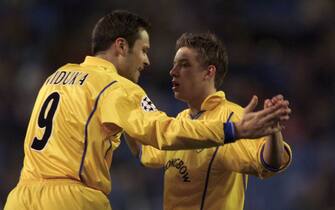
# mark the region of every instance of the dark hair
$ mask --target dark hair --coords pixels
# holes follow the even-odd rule
[[[129,47],[132,48],[136,40],[139,36],[139,30],[142,28],[148,32],[150,28],[150,23],[146,20],[136,14],[123,10],[116,10],[106,15],[99,20],[96,24],[93,30],[92,35],[92,47],[91,45],[92,54],[94,55],[109,48],[112,43],[118,38],[121,37],[125,39],[128,43]]]
[[[199,33],[195,34],[191,33],[185,33],[180,36],[176,43],[176,50],[182,47],[186,47],[195,49],[198,53],[199,60],[202,65],[206,66],[213,65],[216,67],[215,86],[218,90],[222,84],[224,77],[228,70],[228,57],[226,49],[222,41],[213,33],[208,32],[206,33]]]

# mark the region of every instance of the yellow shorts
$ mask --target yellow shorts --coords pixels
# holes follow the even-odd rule
[[[106,195],[100,191],[87,187],[79,182],[65,179],[59,180],[53,180],[31,181],[20,182],[9,194],[5,205],[4,210],[101,210],[112,210],[108,199]]]

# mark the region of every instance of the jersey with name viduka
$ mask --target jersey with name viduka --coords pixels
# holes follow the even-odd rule
[[[273,169],[264,162],[263,158],[264,138],[252,140],[242,139],[235,142],[212,148],[191,150],[165,151],[158,150],[149,146],[142,146],[140,156],[141,162],[144,166],[153,167],[164,167],[164,210],[193,210],[198,209],[205,210],[209,209],[242,210],[244,205],[245,192],[247,185],[248,175],[254,175],[262,178],[269,177],[278,172],[282,171],[290,164],[291,158],[291,151],[289,146],[285,143],[286,154],[285,155],[285,164],[278,169]],[[201,111],[198,116],[194,116],[198,119],[217,119],[225,122],[229,120],[234,122],[239,121],[243,113],[243,109],[239,106],[225,99],[225,95],[223,91],[219,91],[206,98],[201,107]],[[179,114],[177,118],[191,118],[189,108]]]
[[[59,69],[46,79],[38,94],[29,123],[25,139],[24,150],[25,154],[24,163],[21,173],[20,181],[27,181],[57,179],[71,179],[79,181],[90,187],[100,190],[107,194],[111,191],[110,167],[112,162],[112,153],[119,145],[121,132],[125,131],[131,136],[139,140],[143,144],[151,145],[157,148],[196,148],[205,146],[222,145],[224,136],[222,123],[201,121],[195,124],[192,120],[178,120],[168,117],[165,113],[158,111],[142,89],[136,84],[119,75],[112,63],[100,58],[87,56],[84,62],[80,64],[67,64]],[[188,141],[192,136],[194,141]],[[108,124],[108,130],[104,125]]]

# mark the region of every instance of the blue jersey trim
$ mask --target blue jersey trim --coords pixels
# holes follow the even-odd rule
[[[205,184],[204,190],[201,202],[200,210],[203,210],[204,206],[205,200],[206,195],[208,186],[209,178],[210,173],[212,164],[215,157],[219,148],[220,147],[216,147],[216,148],[210,161],[207,172]]]
[[[265,144],[263,144],[260,155],[261,162],[264,167],[268,170],[272,172],[278,172],[284,168],[286,167],[286,163],[285,165],[278,168],[276,168],[272,166],[267,163],[266,162],[264,159],[264,154],[263,154],[264,152]],[[291,156],[289,151],[287,147],[284,144],[285,153],[286,151],[289,156],[289,159],[287,163],[289,163],[291,160]]]
[[[228,117],[227,121],[225,122],[230,122],[230,120],[232,116],[234,113],[235,112],[231,112]]]
[[[83,178],[81,174],[83,169],[84,162],[87,150],[88,138],[88,127],[91,120],[97,108],[98,102],[102,93],[113,84],[117,82],[118,81],[113,81],[106,86],[106,87],[101,90],[96,99],[92,112],[91,112],[85,125],[85,129],[84,144],[84,148],[83,153],[79,170],[79,174],[78,172],[81,181],[83,181]]]
[[[201,202],[200,210],[203,210],[204,208],[205,201],[208,185],[210,173],[212,166],[212,164],[214,160],[216,155],[219,148],[219,145],[215,150],[209,164],[206,177],[204,190]],[[229,123],[231,118],[234,113],[235,112],[231,112],[226,122]]]
[[[232,116],[234,113],[235,112],[231,112],[227,120],[225,124],[224,122],[224,132],[225,136],[224,143],[226,144],[234,142],[236,140],[235,137],[235,127],[232,121],[231,123],[230,120]]]

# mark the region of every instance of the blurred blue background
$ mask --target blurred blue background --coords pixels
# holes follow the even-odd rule
[[[0,208],[4,205],[8,193],[17,183],[23,159],[23,140],[33,104],[39,88],[46,77],[60,66],[69,62],[82,62],[85,55],[89,54],[91,30],[98,19],[109,11],[116,9],[126,9],[137,13],[149,19],[152,24],[150,57],[152,65],[143,74],[140,82],[158,108],[174,116],[186,106],[173,98],[170,81],[169,72],[175,52],[175,40],[184,32],[194,32],[211,31],[216,33],[224,40],[228,50],[230,64],[223,88],[229,99],[242,105],[246,105],[254,93],[263,100],[281,92],[290,101],[293,112],[291,119],[286,125],[284,134],[293,151],[293,162],[286,172],[264,181],[251,176],[246,195],[245,210],[284,210],[335,209],[335,164],[334,143],[335,107],[335,2],[331,0],[287,0],[275,1],[257,0],[245,1],[239,0],[231,1],[215,0],[209,1],[193,0],[185,1],[171,0],[141,1],[119,0],[107,1],[97,0],[93,1],[65,0],[52,1],[26,0],[0,0],[0,6],[0,161]],[[114,156],[112,169],[113,189],[110,198],[114,210],[162,210],[163,179],[162,170],[143,169],[130,154],[124,141]]]

